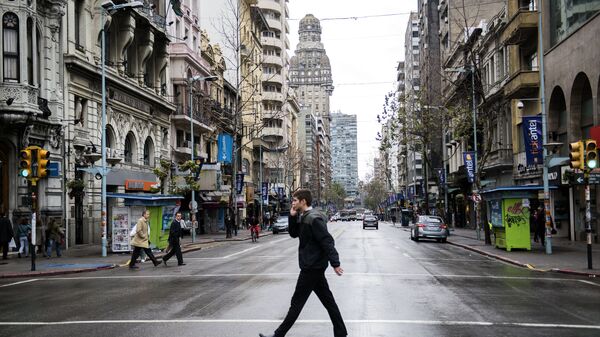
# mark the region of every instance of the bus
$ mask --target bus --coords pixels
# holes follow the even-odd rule
[[[354,221],[357,219],[356,210],[352,209],[345,209],[340,211],[340,220],[343,221]]]

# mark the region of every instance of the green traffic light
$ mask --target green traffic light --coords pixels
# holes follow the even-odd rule
[[[597,161],[595,160],[589,160],[587,163],[588,168],[593,169],[597,167]]]
[[[29,170],[23,169],[21,171],[20,169],[19,175],[25,178],[29,177],[30,173]]]

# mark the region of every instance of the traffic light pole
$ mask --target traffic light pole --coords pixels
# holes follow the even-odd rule
[[[591,217],[591,203],[589,183],[589,172],[591,171],[586,169],[584,174],[585,184],[585,197],[586,209],[585,218],[586,224],[587,246],[587,257],[588,269],[592,270],[592,240]]]
[[[31,233],[30,251],[31,253],[31,271],[36,271],[36,245],[37,237],[36,233],[37,219],[37,185],[35,180],[32,180],[30,186],[30,190],[32,198],[32,215],[31,224],[32,228]]]

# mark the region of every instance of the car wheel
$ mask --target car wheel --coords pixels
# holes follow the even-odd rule
[[[419,238],[417,234],[414,238],[415,243],[416,242],[419,242]]]

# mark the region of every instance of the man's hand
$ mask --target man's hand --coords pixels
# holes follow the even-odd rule
[[[295,208],[295,207],[292,206],[290,209],[290,215],[292,216],[296,216],[297,212]]]
[[[339,276],[342,276],[344,272],[344,270],[339,266],[334,268],[335,273]]]

